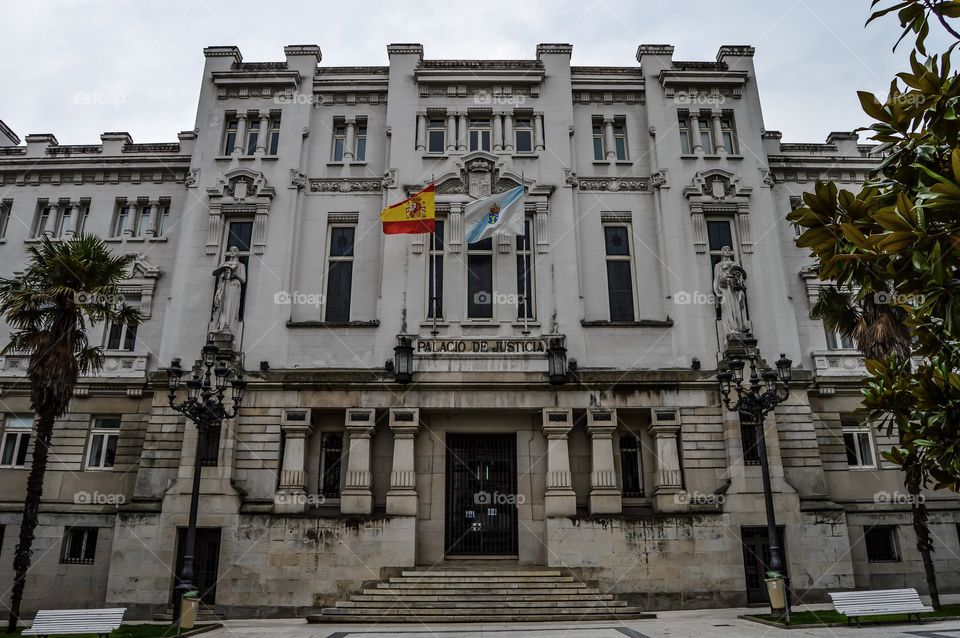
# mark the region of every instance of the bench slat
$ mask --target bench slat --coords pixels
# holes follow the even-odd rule
[[[111,633],[120,626],[126,608],[111,608],[105,609],[39,610],[30,628],[22,632],[22,635],[69,635],[90,633],[103,634]]]
[[[933,612],[933,608],[925,605],[916,590],[912,588],[883,590],[852,592],[838,592],[828,593],[836,611],[845,616],[858,618],[862,616],[875,615],[905,614],[912,615],[920,613]]]

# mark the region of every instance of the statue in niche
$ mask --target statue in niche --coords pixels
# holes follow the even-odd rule
[[[239,249],[235,246],[230,246],[226,258],[213,272],[217,282],[214,298],[213,309],[212,331],[237,336],[242,288],[246,281],[246,269],[244,264],[239,261]]]
[[[747,316],[746,303],[746,272],[734,259],[733,250],[728,246],[724,246],[721,250],[721,258],[714,270],[713,290],[720,308],[723,333],[727,339],[742,339],[751,332]]]

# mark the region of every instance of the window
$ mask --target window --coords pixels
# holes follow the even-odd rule
[[[692,154],[692,146],[690,138],[689,119],[689,115],[683,114],[679,114],[678,121],[681,149],[681,154]]]
[[[515,148],[517,153],[533,153],[533,133],[532,120],[528,117],[517,117],[514,122]]]
[[[444,250],[444,232],[445,224],[444,220],[435,219],[435,231],[430,237],[428,272],[428,305],[427,318],[442,320],[444,315],[443,306]]]
[[[469,151],[476,151],[481,150],[486,151],[490,151],[491,145],[491,122],[489,118],[472,118],[469,122]]]
[[[248,125],[246,135],[246,154],[251,156],[255,154],[259,137],[261,121],[255,117],[250,117],[248,120]]]
[[[325,322],[349,322],[350,314],[352,283],[352,273],[354,257],[355,226],[337,225],[330,227],[328,246],[327,295],[326,294]]]
[[[320,492],[324,498],[339,498],[341,490],[341,463],[343,447],[343,435],[339,433],[323,433],[321,441],[320,477]]]
[[[123,323],[110,322],[107,334],[107,341],[106,348],[109,350],[118,350],[131,352],[135,350],[137,326]]]
[[[134,231],[133,235],[137,237],[145,237],[147,230],[151,228],[152,219],[151,218],[152,206],[148,203],[143,203],[137,207],[136,222],[134,226]]]
[[[56,228],[54,232],[54,237],[61,238],[65,237],[66,233],[74,230],[74,208],[68,204],[63,209],[56,222]]]
[[[493,308],[494,295],[493,284],[493,238],[486,238],[467,246],[467,319],[493,319]]]
[[[269,133],[269,142],[267,152],[270,155],[276,155],[278,151],[281,117],[280,115],[275,115],[270,117],[269,124],[270,128]]]
[[[93,564],[95,558],[98,534],[98,528],[92,527],[68,527],[65,531],[62,545],[61,564]]]
[[[630,229],[628,225],[622,224],[605,224],[603,228],[606,259],[610,320],[614,322],[630,322],[635,321],[635,314],[632,269],[632,259],[630,245]]]
[[[622,496],[628,498],[640,498],[644,496],[641,443],[638,435],[631,433],[621,435],[619,441],[620,447]]]
[[[830,350],[851,350],[856,349],[856,345],[851,335],[836,332],[829,330],[824,327],[826,338],[827,348]]]
[[[158,237],[164,236],[169,227],[170,217],[170,205],[161,202],[160,214],[158,220],[157,220],[156,235]]]
[[[427,134],[428,141],[427,152],[430,153],[442,154],[445,149],[445,142],[446,126],[443,118],[434,118],[429,120]]]
[[[360,162],[365,161],[365,155],[367,136],[367,127],[365,119],[358,119],[355,126],[355,153],[354,157],[355,161]]]
[[[711,120],[709,114],[701,114],[698,120],[700,135],[700,145],[702,146],[704,153],[714,153],[713,137],[711,127],[710,128]]]
[[[8,415],[5,420],[4,435],[0,452],[0,467],[13,467],[17,468],[24,467],[33,425],[33,416],[18,416]]]
[[[199,451],[201,464],[204,467],[215,467],[218,465],[221,434],[221,427],[212,427],[198,434],[200,441]]]
[[[755,421],[753,417],[745,413],[741,412],[739,416],[743,457],[742,456],[743,464],[749,466],[760,465],[759,430],[762,424]]]
[[[34,237],[40,237],[48,232],[53,232],[53,227],[56,222],[56,208],[45,204],[38,209],[37,219],[34,230]]]
[[[858,417],[851,415],[841,419],[842,433],[848,466],[852,468],[876,468],[876,456],[874,450],[872,431],[867,427],[860,426]]]
[[[616,155],[616,159],[619,161],[624,161],[628,160],[627,142],[625,122],[622,118],[618,118],[615,122],[613,127],[614,133],[614,143]]]
[[[341,119],[339,120],[335,120],[333,134],[332,161],[337,162],[342,162],[344,158],[344,154],[346,141],[346,123]]]
[[[605,145],[603,123],[601,119],[597,118],[593,120],[592,130],[594,157],[595,161],[601,161],[605,160]]]
[[[230,155],[233,151],[237,143],[238,123],[238,118],[235,116],[230,116],[226,121],[225,126],[222,151],[223,155]]]
[[[238,261],[242,264],[247,273],[247,281],[249,281],[250,275],[250,260],[252,240],[253,221],[244,221],[236,220],[229,222],[225,245],[223,248],[225,254],[230,247],[236,246],[238,249]],[[245,281],[242,285],[239,313],[239,318],[243,320],[247,285]]]
[[[121,420],[120,417],[98,417],[93,420],[87,457],[87,469],[109,469],[114,467]]]
[[[868,562],[900,562],[900,556],[897,537],[897,526],[879,526],[866,527],[864,534],[864,543],[866,547]]]
[[[132,227],[131,217],[134,213],[134,207],[123,203],[121,203],[118,208],[117,212],[115,216],[112,234],[113,237],[119,237],[123,236],[124,231]]]
[[[736,145],[737,141],[735,131],[732,113],[724,113],[720,120],[721,126],[721,133],[723,141],[723,146],[728,154],[737,154],[738,150]]]
[[[0,202],[0,239],[5,238],[7,228],[9,220],[10,213],[12,206],[12,200],[8,200]]]
[[[707,227],[708,245],[708,253],[710,257],[710,280],[713,281],[713,274],[716,264],[720,262],[722,248],[726,246],[736,251],[733,238],[733,230],[729,219],[708,219],[706,222]]]
[[[532,227],[531,220],[527,219],[524,223],[524,235],[516,237],[517,287],[517,320],[534,319],[534,277],[532,243]]]

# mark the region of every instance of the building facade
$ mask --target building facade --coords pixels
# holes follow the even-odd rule
[[[25,606],[123,605],[142,618],[168,609],[179,559],[195,454],[203,454],[197,574],[204,600],[226,615],[292,615],[329,604],[400,567],[459,564],[458,559],[497,559],[508,564],[562,566],[649,609],[761,602],[765,525],[755,429],[722,407],[715,379],[720,338],[711,280],[722,246],[730,246],[746,271],[752,329],[768,362],[783,352],[794,361],[793,391],[766,423],[775,503],[793,589],[806,600],[853,587],[925,586],[900,473],[879,456],[896,439],[857,424],[862,357],[809,315],[820,286],[785,216],[816,179],[834,179],[854,190],[877,161],[852,133],[832,133],[823,144],[786,144],[763,121],[751,46],[722,46],[715,61],[675,61],[671,45],[640,45],[635,65],[608,67],[571,66],[571,45],[540,44],[531,60],[430,60],[418,44],[392,44],[385,67],[323,67],[318,46],[288,46],[281,62],[244,62],[236,47],[208,47],[195,126],[175,143],[137,144],[125,133],[103,133],[101,146],[60,146],[52,134],[19,136],[0,127],[0,257],[5,277],[21,269],[28,245],[45,234],[64,240],[81,231],[103,236],[117,252],[136,254],[123,293],[147,318],[141,326],[94,326],[107,354],[105,370],[83,381],[55,434]],[[216,267],[234,245],[247,272],[235,343],[250,383],[241,413],[198,448],[196,429],[168,406],[164,369],[174,357],[193,362],[209,334]],[[0,358],[4,420],[0,464],[0,579],[9,578],[31,449],[27,360],[13,353]],[[465,244],[462,215],[466,202],[525,185],[526,235]],[[377,213],[433,181],[439,218],[434,235],[383,236]],[[958,591],[958,501],[942,493],[928,493],[941,591]],[[399,383],[393,354],[399,342],[413,345],[413,381]]]

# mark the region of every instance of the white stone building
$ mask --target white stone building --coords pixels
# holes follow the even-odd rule
[[[765,525],[754,435],[720,404],[715,377],[719,343],[711,271],[722,245],[731,245],[747,273],[753,332],[769,362],[783,352],[794,361],[794,391],[767,424],[777,512],[793,589],[808,601],[845,587],[925,586],[899,472],[879,459],[893,439],[855,425],[863,360],[808,315],[819,288],[785,215],[816,179],[832,178],[855,189],[875,162],[853,133],[832,133],[824,144],[787,144],[764,125],[750,46],[722,46],[715,61],[673,61],[671,45],[640,45],[635,63],[612,67],[571,66],[571,45],[541,44],[524,60],[430,60],[418,44],[393,44],[385,67],[328,67],[315,46],[286,46],[283,62],[245,63],[236,47],[208,47],[195,127],[171,144],[135,144],[126,133],[104,133],[98,146],[62,146],[50,134],[18,136],[0,125],[0,264],[5,277],[21,268],[27,245],[45,232],[62,239],[79,230],[104,236],[118,251],[138,254],[124,293],[149,316],[141,327],[102,326],[108,364],[101,375],[83,380],[71,410],[56,432],[25,606],[123,604],[142,617],[167,609],[188,504],[197,430],[168,407],[164,369],[175,356],[192,362],[207,337],[216,266],[235,244],[247,269],[238,348],[250,383],[241,413],[206,446],[199,526],[200,583],[205,601],[227,615],[300,613],[341,600],[363,585],[411,566],[464,565],[462,558],[498,559],[488,565],[557,566],[647,609],[761,601]],[[3,410],[0,581],[9,578],[29,457],[30,408],[23,356],[0,357]],[[470,245],[463,242],[462,207],[475,197],[524,184],[527,235]],[[435,181],[439,222],[436,236],[383,236],[378,211]],[[942,591],[958,591],[958,501],[942,493],[927,494]],[[401,337],[414,345],[413,383],[399,384],[389,363]],[[549,383],[549,346],[565,347],[567,383]]]

